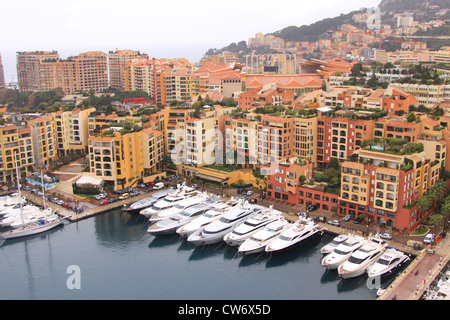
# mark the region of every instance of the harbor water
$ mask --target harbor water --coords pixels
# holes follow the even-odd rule
[[[155,237],[146,232],[148,227],[147,220],[139,216],[130,216],[117,209],[94,217],[65,225],[40,235],[5,241],[0,248],[1,282],[0,299],[39,300],[43,299],[72,300],[118,299],[125,300],[259,300],[376,300],[376,288],[369,289],[366,277],[343,280],[339,278],[336,270],[327,271],[320,264],[321,255],[320,248],[332,240],[334,235],[326,233],[302,245],[269,256],[265,253],[239,257],[235,247],[229,247],[224,243],[200,247],[196,247],[176,235]],[[382,286],[386,286],[392,278],[383,280]]]

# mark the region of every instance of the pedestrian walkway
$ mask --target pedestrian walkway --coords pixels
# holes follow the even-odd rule
[[[404,271],[397,278],[386,290],[379,298],[379,300],[417,300],[421,298],[425,291],[431,283],[448,263],[450,258],[450,238],[448,237],[442,240],[430,254],[428,249],[424,249]]]

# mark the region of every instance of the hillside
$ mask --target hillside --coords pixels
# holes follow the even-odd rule
[[[401,13],[409,13],[413,15],[414,21],[423,22],[439,19],[443,20],[450,19],[450,0],[382,0],[379,5],[382,16],[381,17],[382,24],[388,24],[396,28],[397,20],[395,15]],[[329,39],[332,31],[339,30],[342,24],[349,24],[357,26],[360,25],[351,19],[354,14],[366,12],[364,8],[346,14],[342,14],[336,17],[323,19],[309,25],[295,26],[289,26],[269,34],[283,39],[286,41],[294,41],[299,42],[304,41],[313,42],[322,39]],[[233,43],[221,49],[210,49],[205,53],[206,57],[226,51],[239,53],[239,58],[252,51],[247,48],[246,41],[243,40],[238,43]],[[448,35],[449,25],[425,31],[421,31],[418,35],[432,36],[438,34]],[[435,48],[444,45],[448,45],[447,41],[439,41],[427,40],[428,47]],[[268,52],[259,52],[259,50],[269,50],[266,48],[259,48],[257,53],[270,53]],[[446,13],[444,9],[448,9]]]

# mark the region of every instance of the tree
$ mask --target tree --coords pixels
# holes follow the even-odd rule
[[[331,158],[329,167],[332,168],[338,171],[340,171],[340,164],[338,159],[333,157],[334,158]]]

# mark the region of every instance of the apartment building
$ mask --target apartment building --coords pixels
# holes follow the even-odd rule
[[[416,122],[410,122],[406,121],[405,117],[384,117],[376,120],[374,126],[374,138],[380,138],[384,137],[387,138],[404,139],[409,142],[417,143],[421,132],[421,124]]]
[[[6,87],[4,72],[4,68],[3,66],[1,52],[0,54],[0,89],[2,89]]]
[[[224,145],[225,145],[224,152],[225,159],[231,161],[232,159],[234,164],[235,154],[236,156],[236,163],[241,164],[245,167],[252,167],[254,168],[260,164],[258,161],[258,122],[245,118],[235,118],[227,116],[224,121],[225,126]]]
[[[396,114],[399,112],[409,113],[409,106],[417,104],[417,99],[412,95],[405,92],[399,88],[395,86],[389,86],[385,91],[384,96],[382,102],[382,109],[388,111],[390,115]]]
[[[265,167],[261,168],[261,173],[267,176],[267,196],[275,199],[279,199],[287,201],[291,203],[300,203],[303,201],[299,201],[299,190],[303,182],[301,179],[302,175],[306,181],[312,180],[313,166],[308,160],[302,160],[297,163],[287,164],[279,164],[275,170],[270,169],[270,167]]]
[[[294,118],[280,117],[268,115],[262,115],[260,124],[258,126],[258,159],[260,163],[264,165],[268,163],[284,162],[291,158],[296,156],[294,153]]]
[[[317,120],[317,164],[322,166],[330,163],[331,158],[336,158],[342,161],[351,156],[355,150],[360,148],[364,140],[372,139],[374,132],[374,120],[353,120],[348,118],[338,117],[329,117],[320,115]]]
[[[28,171],[32,169],[34,165],[34,157],[33,146],[30,128],[22,128],[12,124],[8,125],[0,126],[0,182],[5,183],[16,184],[16,161],[15,156],[17,153],[17,162],[20,177],[24,177]]]
[[[421,198],[435,180],[439,178],[440,162],[433,163],[427,159],[425,151],[412,155],[385,153],[362,149],[355,152],[359,156],[358,161],[345,161],[342,165],[340,204],[339,202],[340,213],[358,215],[364,213],[374,217],[376,223],[385,223],[389,226],[408,230],[416,226],[419,222],[418,212],[414,205],[415,201]]]
[[[313,166],[315,168],[317,165],[316,160],[317,162],[317,132],[318,116],[313,116],[311,117],[294,117],[294,155],[308,160]]]
[[[32,141],[33,145],[35,168],[40,168],[48,166],[57,156],[55,135],[54,128],[53,120],[51,116],[44,115],[27,121],[27,126],[30,128],[31,132]]]
[[[56,88],[61,88],[67,94],[73,94],[78,91],[87,91],[90,89],[97,91],[101,91],[109,87],[108,79],[106,54],[98,51],[92,51],[84,53],[64,59],[60,59],[59,54],[55,51],[36,51],[34,52],[19,52],[17,55],[17,68],[19,88],[20,92],[35,92],[52,90]]]
[[[251,54],[245,56],[246,60],[245,66],[246,64],[245,70],[247,74],[298,74],[297,65],[297,59],[295,54]]]
[[[142,54],[138,51],[126,49],[124,50],[109,51],[108,57],[109,79],[110,87],[122,91],[124,91],[126,87],[125,82],[126,82],[125,71],[129,65],[137,60],[141,60],[145,61],[149,59],[148,55]],[[145,89],[141,91],[146,91]]]
[[[190,101],[192,96],[198,96],[199,92],[199,82],[198,77],[192,70],[188,69],[170,69],[166,71],[165,76],[166,103],[169,103],[173,101]]]
[[[51,61],[55,61],[59,60],[59,54],[55,51],[32,51],[28,52],[17,52],[17,68],[18,84],[20,92],[34,92],[43,91],[44,89],[42,78],[43,77],[41,65],[44,60]],[[49,78],[48,74],[46,77]]]
[[[89,148],[90,170],[95,177],[103,180],[105,185],[113,186],[115,190],[121,189],[134,184],[137,180],[142,179],[148,174],[155,172],[157,164],[161,161],[163,156],[162,139],[162,134],[151,129],[144,129],[137,132],[120,133],[116,132],[110,133],[106,136],[90,136],[88,142]]]
[[[437,104],[441,103],[446,99],[450,99],[450,85],[431,85],[413,84],[403,83],[405,84],[398,83],[393,84],[406,93],[413,95],[417,99],[417,104],[423,104],[429,107],[433,107]]]
[[[259,107],[264,107],[269,104],[275,106],[280,106],[292,103],[295,99],[294,92],[286,89],[277,88],[276,84],[263,87],[250,89],[239,94],[238,102],[241,110],[245,111]]]
[[[108,75],[107,60],[107,54],[99,51],[91,51],[80,54],[72,58],[75,62],[76,72],[76,78],[77,90],[86,91],[93,89],[96,91],[103,91],[109,87]]]
[[[296,96],[306,93],[318,90],[322,88],[323,81],[318,74],[300,74],[298,75],[247,75],[246,77],[245,86],[247,90],[251,89],[264,87],[271,84],[276,83],[276,87],[282,89],[286,89],[292,91]]]
[[[52,113],[52,118],[54,126],[54,130],[56,135],[56,149],[58,155],[65,155],[71,151],[76,150],[87,152],[89,132],[88,125],[88,118],[91,113],[96,111],[96,108],[92,108],[81,110],[76,108],[71,111],[59,111],[55,113]]]

